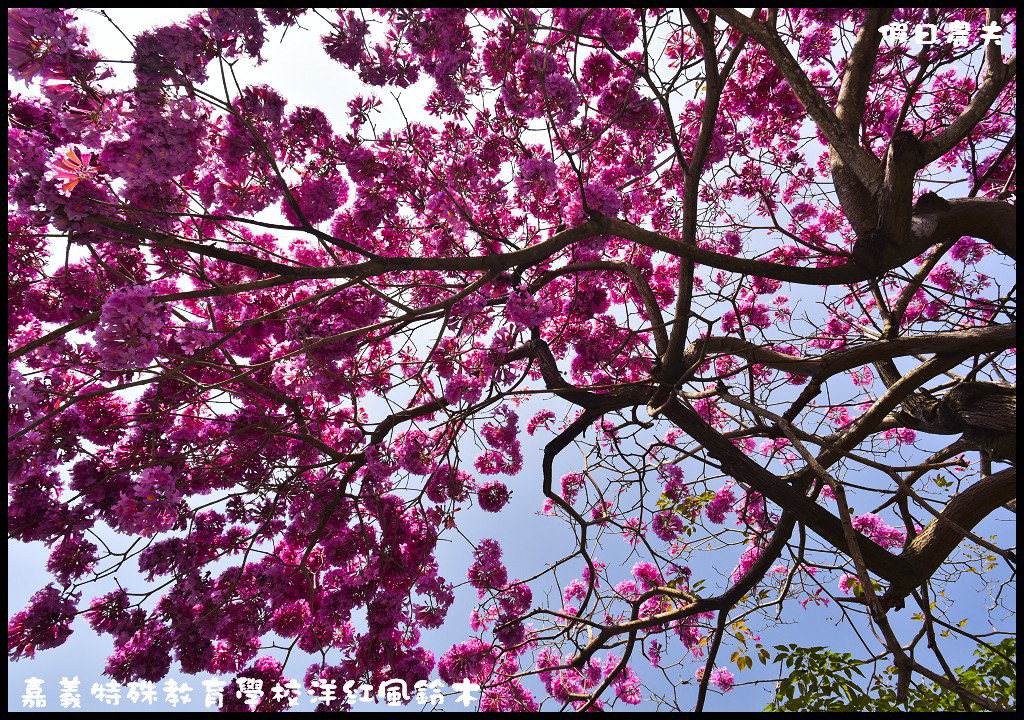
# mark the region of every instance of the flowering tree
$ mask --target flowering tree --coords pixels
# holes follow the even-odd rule
[[[865,653],[896,667],[898,699],[911,682],[931,682],[967,707],[1001,707],[950,671],[943,644],[960,635],[999,653],[998,641],[956,624],[959,606],[939,597],[969,570],[996,588],[1015,573],[1014,552],[974,527],[1015,502],[1015,228],[1015,15],[995,10],[770,10],[753,17],[734,10],[517,10],[470,15],[463,9],[340,11],[217,9],[135,36],[130,66],[99,56],[67,10],[9,10],[9,70],[34,91],[9,97],[9,535],[48,545],[53,578],[8,625],[13,658],[64,643],[76,614],[116,642],[104,672],[117,681],[162,680],[170,669],[283,681],[283,656],[260,652],[278,642],[318,656],[301,680],[311,690],[327,677],[378,686],[383,680],[477,682],[483,710],[535,709],[544,699],[581,710],[650,699],[679,708],[703,707],[709,683],[726,692],[752,662],[744,649],[785,607],[838,602],[845,622],[866,633]],[[258,60],[285,31],[320,38],[342,84],[362,83],[346,118],[331,118],[237,72],[240,61]],[[438,541],[458,535],[457,511],[515,517],[538,510],[569,527],[576,542],[537,560],[533,576],[509,578],[507,546],[474,536],[474,561],[463,577],[442,575]],[[459,587],[479,601],[459,642],[435,659],[419,632],[465,621],[447,614]],[[89,581],[130,562],[158,584],[88,597]],[[382,99],[417,87],[430,97],[391,130],[379,126]],[[510,486],[541,488],[543,508],[510,501]],[[937,28],[940,41],[914,44],[907,28]],[[288,698],[268,695],[249,707],[282,710]],[[135,74],[127,89],[113,89],[114,69]],[[664,674],[664,687],[640,680],[652,664]],[[242,707],[229,685],[224,708]]]

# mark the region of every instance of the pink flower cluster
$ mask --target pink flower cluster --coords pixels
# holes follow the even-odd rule
[[[706,508],[706,514],[709,520],[716,524],[721,524],[724,522],[726,513],[731,511],[736,502],[736,498],[732,488],[734,484],[730,481],[718,490]]]
[[[221,7],[208,9],[207,16],[206,31],[217,44],[222,53],[227,57],[236,57],[243,54],[257,59],[265,41],[263,24],[254,8],[243,8]]]
[[[549,422],[555,418],[555,414],[549,410],[542,410],[533,416],[528,423],[527,428],[527,433],[532,436],[539,427],[546,427]]]
[[[916,439],[916,432],[909,428],[890,428],[884,432],[885,439],[895,445],[909,445],[914,443]]]
[[[738,304],[739,314],[737,318],[737,312],[730,310],[724,314],[721,322],[722,330],[727,333],[733,333],[737,332],[742,321],[749,327],[764,329],[771,327],[773,323],[770,306],[756,301],[757,295],[750,295],[742,298]]]
[[[368,32],[368,23],[356,16],[355,12],[351,11],[343,12],[339,10],[334,32],[322,38],[324,48],[330,58],[351,68],[356,66],[360,62],[364,47],[364,39]]]
[[[583,694],[587,690],[592,689],[611,675],[615,671],[620,658],[612,654],[608,655],[603,663],[592,657],[581,670],[569,669],[554,670],[558,667],[571,664],[572,658],[564,658],[557,652],[545,648],[537,655],[537,666],[543,670],[538,674],[548,693],[558,701],[564,703],[572,702],[574,708],[581,709],[584,703],[578,700],[573,701],[571,696]],[[626,665],[611,681],[616,691],[616,697],[628,704],[638,704],[643,701],[640,692],[640,678]],[[596,711],[603,711],[605,705],[599,700],[593,706]]]
[[[50,8],[13,8],[8,11],[8,70],[17,79],[29,81],[38,76],[45,78],[68,78],[87,76],[97,65],[98,55],[85,50],[86,36],[84,31],[76,25],[72,11]]]
[[[639,581],[641,589],[645,591],[650,590],[663,584],[663,579],[661,573],[654,564],[646,561],[642,561],[634,564],[632,571],[633,576]]]
[[[327,221],[347,198],[348,191],[346,183],[339,177],[314,177],[306,177],[297,187],[292,190],[292,195],[305,220],[314,225]],[[296,226],[302,226],[303,224],[287,199],[282,199],[281,208],[287,221]]]
[[[663,464],[658,469],[659,476],[664,480],[664,487],[663,491],[665,496],[674,502],[679,502],[689,494],[689,489],[684,480],[684,474],[682,468],[675,464]]]
[[[510,321],[521,328],[532,328],[540,325],[554,312],[554,306],[550,301],[536,298],[524,285],[509,292],[509,298],[506,304],[505,313]]]
[[[887,525],[880,516],[871,513],[867,513],[853,518],[853,527],[886,549],[900,546],[906,541],[906,531]]]
[[[475,561],[468,570],[467,576],[471,584],[478,589],[478,594],[481,598],[487,589],[501,589],[506,586],[508,577],[506,568],[501,561],[502,551],[497,541],[490,539],[483,539],[474,552]]]
[[[150,365],[160,352],[160,337],[169,315],[169,308],[153,298],[158,293],[152,285],[138,285],[118,289],[104,301],[101,312],[99,328],[95,334],[96,348],[105,367],[111,370],[136,370]]]
[[[71,633],[71,623],[76,614],[75,605],[81,594],[64,595],[51,585],[47,586],[33,595],[26,609],[15,614],[8,624],[8,636],[9,658],[16,660],[22,657],[33,658],[36,651],[56,647],[64,643]]]
[[[623,525],[622,534],[624,541],[631,545],[635,545],[646,536],[647,530],[647,526],[638,518],[635,517],[626,519]]]
[[[441,679],[449,685],[466,679],[481,684],[487,681],[494,666],[496,653],[479,639],[472,638],[462,643],[456,644],[443,655],[438,662],[438,672]]]
[[[734,677],[730,671],[726,668],[719,667],[715,667],[711,672],[709,679],[710,683],[716,686],[724,693],[730,692],[734,685]]]
[[[530,195],[539,200],[545,200],[557,193],[556,165],[552,161],[542,158],[527,158],[523,163],[520,176],[515,179],[516,191],[524,195]]]
[[[131,189],[143,188],[175,179],[193,170],[202,160],[202,144],[207,128],[195,102],[187,99],[167,104],[162,114],[143,114],[127,130],[129,137],[123,140],[116,140],[106,143],[98,159],[108,174],[125,179]]]
[[[444,393],[446,401],[454,405],[463,402],[470,404],[476,403],[481,397],[485,383],[481,377],[464,373],[453,374],[445,386]]]
[[[849,595],[854,593],[855,589],[859,587],[860,583],[858,577],[852,574],[844,574],[840,579],[838,585],[841,591]]]
[[[480,485],[477,492],[477,497],[480,508],[488,512],[498,512],[507,504],[510,498],[510,492],[504,484],[498,481],[492,481]]]
[[[682,518],[676,513],[672,511],[662,511],[655,515],[652,525],[653,531],[658,538],[666,542],[671,542],[684,533],[684,526]]]
[[[139,679],[157,683],[165,677],[170,667],[172,646],[170,630],[165,625],[155,623],[147,625],[133,634],[118,646],[113,654],[108,659],[104,673],[120,683],[125,684]]]
[[[113,508],[119,528],[124,532],[142,535],[148,537],[171,528],[178,516],[178,505],[182,497],[174,471],[169,467],[150,467],[144,469],[131,489],[122,494],[120,501]]]
[[[201,83],[207,79],[206,68],[213,56],[202,32],[194,26],[169,25],[142,33],[135,40],[134,62],[139,86],[146,90],[145,97],[152,99],[157,97],[156,89],[167,78],[180,78],[190,82]]]
[[[517,437],[518,431],[518,415],[506,405],[502,405],[494,413],[499,418],[505,418],[503,423],[487,422],[480,432],[489,448],[475,460],[474,466],[481,474],[502,474],[513,475],[519,472],[522,467],[523,460],[520,443]]]
[[[97,559],[97,546],[89,541],[80,533],[73,533],[54,546],[47,563],[47,568],[62,585],[66,587],[70,585],[72,581],[85,575],[92,570],[94,564]]]
[[[468,474],[446,463],[439,466],[431,476],[426,489],[428,498],[433,502],[440,503],[449,500],[460,502],[467,498],[470,490],[474,487],[474,482]]]
[[[437,446],[436,439],[429,436],[416,428],[403,434],[396,443],[395,458],[400,468],[416,475],[426,475],[431,473],[434,465],[432,455]]]
[[[735,569],[733,571],[731,578],[734,583],[739,582],[759,558],[762,552],[762,547],[755,542],[749,544],[742,554]]]
[[[405,36],[409,41],[411,52],[419,61],[420,68],[434,79],[437,85],[437,94],[445,100],[459,102],[465,98],[458,81],[472,57],[472,36],[466,21],[466,8],[430,8],[422,11],[420,15],[405,26]]]

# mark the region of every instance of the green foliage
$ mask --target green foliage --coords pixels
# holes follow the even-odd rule
[[[708,504],[714,496],[713,492],[707,491],[698,495],[685,497],[677,503],[663,493],[657,502],[657,507],[662,510],[670,510],[683,518],[684,522],[684,531],[687,536],[691,536],[699,530],[695,523],[697,517]]]
[[[822,646],[802,648],[794,644],[787,646],[776,646],[776,662],[784,664],[791,673],[779,683],[773,703],[764,709],[779,711],[808,711],[861,710],[868,709],[864,702],[866,697],[853,676],[864,677],[859,665],[864,664],[848,653],[840,654],[831,652]]]
[[[963,711],[964,707],[958,695],[935,684],[911,684],[905,702],[897,702],[894,669],[890,667],[884,675],[875,677],[867,694],[855,678],[865,678],[861,669],[867,662],[854,659],[849,653],[839,654],[820,646],[803,648],[793,645],[776,647],[775,662],[783,664],[790,674],[779,682],[773,702],[764,709],[770,711],[866,711],[881,712],[904,711]],[[1015,707],[1016,679],[1016,638],[1006,638],[996,646],[997,653],[985,645],[979,645],[974,653],[979,659],[968,668],[957,668],[954,673],[966,688],[1005,707]]]

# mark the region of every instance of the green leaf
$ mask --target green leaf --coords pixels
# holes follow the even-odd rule
[[[779,712],[845,710],[849,711],[892,712],[911,710],[923,712],[963,711],[962,703],[956,694],[935,684],[912,683],[906,702],[896,701],[894,667],[886,668],[883,675],[877,675],[867,691],[851,680],[853,675],[865,677],[860,667],[868,662],[855,659],[850,653],[834,653],[823,647],[802,648],[791,646],[776,646],[775,662],[783,662],[791,671],[779,681],[773,701],[765,710]],[[958,668],[955,672],[958,681],[968,689],[1001,705],[1013,708],[1016,703],[1016,641],[1013,637],[1004,639],[995,647],[979,643],[974,652],[978,660],[969,668]],[[739,656],[737,667],[750,667],[753,663],[747,656]],[[765,660],[771,656],[765,651],[764,658],[759,651],[759,659]]]

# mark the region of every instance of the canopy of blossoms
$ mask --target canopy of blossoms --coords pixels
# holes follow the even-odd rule
[[[378,686],[387,679],[478,683],[482,710],[613,709],[651,699],[676,710],[703,707],[709,685],[727,693],[755,653],[756,631],[783,606],[840,602],[847,623],[874,632],[869,650],[907,675],[955,687],[943,664],[911,649],[947,620],[929,599],[970,569],[995,587],[1015,575],[1014,552],[974,527],[1015,501],[1015,13],[983,9],[770,10],[753,17],[736,10],[340,10],[215,8],[133,37],[131,58],[107,58],[93,49],[73,10],[9,9],[9,74],[31,90],[9,94],[9,537],[48,546],[51,579],[9,623],[9,654],[16,659],[65,643],[77,615],[115,642],[104,673],[119,682],[162,680],[171,671],[262,678],[267,686],[296,675],[307,690],[330,676]],[[345,117],[332,117],[258,81],[258,62],[285,33],[304,33],[336,63],[336,84],[358,85]],[[492,513],[503,524],[540,511],[573,541],[535,560],[531,576],[511,577],[508,544],[459,534],[467,514]],[[92,580],[129,563],[150,582],[96,595]],[[425,88],[426,101],[388,128],[381,125],[383,101]],[[472,542],[472,565],[442,572],[446,541]],[[456,626],[460,640],[435,654],[421,631]],[[901,33],[922,23],[941,28],[943,41],[924,45]],[[458,593],[477,603],[469,619],[449,613]],[[300,669],[272,644],[320,658]],[[909,629],[887,619],[906,604],[918,614]],[[526,508],[514,490],[529,485],[544,501]],[[287,699],[268,695],[250,709],[283,710]],[[661,688],[642,681],[641,668],[665,671]],[[245,708],[229,685],[223,708]]]

